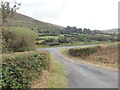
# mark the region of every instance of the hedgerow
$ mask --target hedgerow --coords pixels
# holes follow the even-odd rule
[[[45,51],[33,51],[29,52],[15,53],[4,55],[3,54],[2,69],[2,87],[5,88],[29,88],[32,80],[35,78],[36,78],[41,74],[43,70],[49,69],[50,61],[50,56],[49,52]]]
[[[90,55],[91,54],[92,54],[101,48],[99,47],[101,46],[94,46],[96,47],[92,47],[78,48],[72,48],[68,50],[68,54],[72,56],[77,57],[85,58],[85,57]]]

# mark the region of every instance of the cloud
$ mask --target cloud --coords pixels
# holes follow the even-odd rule
[[[37,19],[42,20],[46,18],[54,18],[57,14],[59,11],[61,7],[64,3],[66,0],[56,0],[58,1],[54,0],[29,0],[31,1],[23,0],[19,0],[17,1],[22,3],[20,10],[18,12],[22,13],[29,16],[33,17]]]
[[[17,1],[22,3],[22,4],[19,11],[21,13],[32,17],[36,19],[51,23],[58,24],[58,25],[67,26],[67,25],[72,26],[76,26],[81,28],[83,27],[93,29],[103,29],[116,28],[118,23],[118,3],[119,0],[15,0]]]

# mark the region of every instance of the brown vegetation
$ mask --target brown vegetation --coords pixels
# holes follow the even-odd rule
[[[112,69],[118,68],[119,64],[118,66],[118,52],[119,54],[118,49],[118,47],[119,43],[113,43],[109,44],[101,44],[100,43],[99,48],[98,50],[94,52],[89,54],[88,56],[88,53],[94,48],[96,47],[77,48],[73,48],[72,50],[71,49],[67,50],[67,52],[68,53],[64,53],[66,50],[62,53],[67,54],[66,55],[69,57],[74,59],[73,60],[77,61],[82,60],[80,61],[84,61],[90,64],[90,63],[93,64],[99,65],[104,67],[106,68],[108,67]],[[83,55],[83,52],[80,51],[83,51],[84,49],[84,57],[83,57],[82,53]],[[73,52],[70,54],[70,51],[75,51]],[[91,49],[88,49],[89,48]]]
[[[31,86],[31,88],[45,88],[45,86],[47,83],[47,82],[50,78],[50,73],[46,70],[44,70],[42,74],[43,75],[38,76],[40,77],[35,80],[31,82],[33,83]]]
[[[114,66],[118,66],[118,44],[113,44],[109,45],[101,45],[100,44],[101,48],[100,50],[93,54],[86,58],[89,60],[93,60],[101,63],[107,64],[110,64]]]

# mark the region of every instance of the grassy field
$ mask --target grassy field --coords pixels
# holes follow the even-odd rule
[[[81,61],[97,65],[107,68],[116,69],[118,69],[118,48],[117,43],[110,43],[112,44],[108,43],[110,44],[100,44],[101,48],[100,50],[90,55],[85,58],[84,59],[78,56],[79,57],[74,57],[69,55],[68,53],[68,49],[65,49],[61,50],[61,53],[68,57],[68,58],[72,58],[70,59],[77,61]]]
[[[42,36],[38,38],[51,38],[58,39],[60,37],[56,36]]]

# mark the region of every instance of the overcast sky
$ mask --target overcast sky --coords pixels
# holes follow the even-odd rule
[[[22,4],[19,10],[17,11],[25,15],[27,15],[34,18],[39,20],[42,21],[55,24],[62,26],[75,26],[78,28],[84,28],[97,29],[104,30],[113,28],[117,28],[118,26],[118,1],[120,0],[16,0],[17,2],[21,2]],[[10,1],[14,1],[12,0],[7,0]]]

